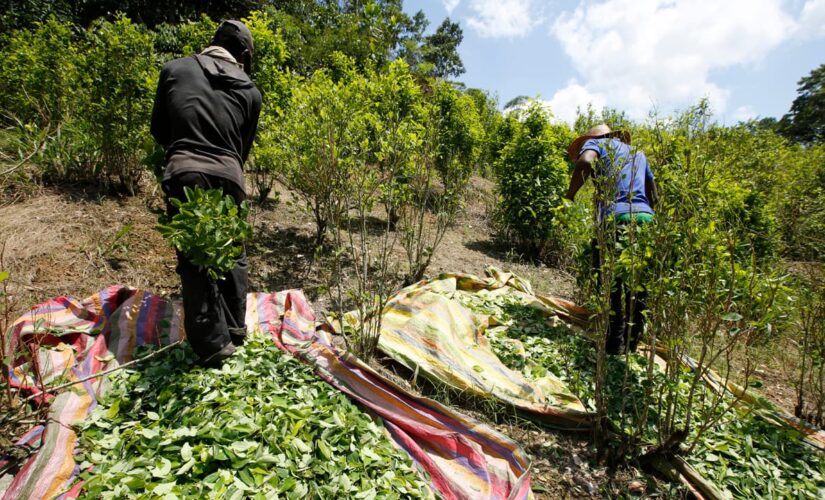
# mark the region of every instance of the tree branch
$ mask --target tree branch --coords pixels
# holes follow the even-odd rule
[[[183,343],[183,339],[163,347],[144,356],[110,369],[105,370],[74,381],[59,385],[55,387],[47,388],[47,390],[31,395],[21,402],[26,403],[46,393],[53,393],[61,390],[87,381],[99,377],[105,376],[117,371],[140,363],[156,357],[165,352]]]

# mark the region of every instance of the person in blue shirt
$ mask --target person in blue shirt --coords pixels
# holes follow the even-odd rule
[[[568,149],[568,156],[575,164],[566,198],[572,201],[587,179],[594,176],[598,191],[598,223],[616,229],[616,242],[627,236],[627,230],[652,221],[657,198],[655,180],[644,152],[632,150],[630,133],[623,131],[613,131],[604,123],[593,128],[586,134],[573,141]],[[643,289],[633,292],[618,276],[610,290],[611,313],[605,350],[610,354],[618,354],[635,351],[644,328],[644,315],[647,292]],[[600,268],[599,248],[595,248],[594,265]]]

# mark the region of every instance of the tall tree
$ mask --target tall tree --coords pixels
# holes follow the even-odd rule
[[[417,70],[423,61],[422,47],[424,43],[424,32],[429,25],[429,21],[423,11],[419,10],[414,16],[407,19],[405,28],[399,37],[398,45],[396,48],[396,57],[405,61],[412,69]]]
[[[781,120],[779,126],[781,132],[790,139],[805,144],[815,144],[825,142],[825,63],[814,70],[807,76],[802,78],[798,83],[798,96],[793,102],[789,112]]]
[[[505,112],[508,111],[519,108],[524,107],[530,102],[530,97],[525,95],[520,95],[511,99],[506,103],[505,103],[503,108]]]
[[[152,27],[162,23],[174,23],[198,19],[202,13],[214,19],[237,18],[245,17],[250,11],[262,8],[267,4],[267,0],[85,0],[4,0],[5,12],[0,19],[0,26],[4,31],[17,28],[29,27],[37,21],[42,21],[49,15],[55,15],[58,19],[72,22],[85,27],[99,17],[113,18],[118,11],[125,14],[133,21]]]
[[[412,18],[403,12],[402,0],[293,0],[272,3],[277,10],[278,24],[289,49],[290,57],[288,65],[300,74],[308,74],[319,68],[329,67],[334,64],[333,53],[339,52],[352,58],[360,69],[369,66],[383,66],[392,59],[406,52],[406,47],[416,45],[426,24],[426,18],[421,12]]]
[[[451,22],[448,16],[433,34],[426,37],[422,49],[423,62],[430,64],[431,68],[428,73],[432,76],[443,78],[450,76],[458,76],[464,73],[465,69],[457,50],[463,38],[463,32],[458,23]]]

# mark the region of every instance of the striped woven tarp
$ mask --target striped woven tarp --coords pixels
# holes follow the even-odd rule
[[[50,402],[48,425],[34,428],[17,442],[37,450],[5,487],[3,498],[53,498],[66,492],[78,470],[73,457],[78,438],[71,425],[85,417],[96,407],[96,397],[107,388],[105,378],[93,378],[53,397],[49,392],[41,393],[38,387],[79,380],[131,360],[136,347],[143,344],[167,344],[178,340],[181,332],[179,306],[141,290],[112,286],[82,301],[66,297],[57,298],[35,307],[11,326],[4,353],[17,353],[13,368],[9,370],[12,385],[35,397],[35,401]],[[41,383],[32,379],[31,363],[39,363],[44,379]]]
[[[515,442],[486,426],[430,399],[411,396],[403,389],[383,377],[357,358],[336,348],[325,330],[314,330],[315,318],[300,292],[282,292],[277,294],[253,294],[248,302],[247,324],[257,323],[271,331],[276,344],[313,364],[321,377],[381,417],[394,440],[412,456],[416,462],[429,472],[434,488],[445,498],[527,498],[531,496],[529,484],[529,463],[524,453]],[[282,323],[272,322],[272,318],[282,318]]]
[[[0,477],[0,493],[3,499],[75,497],[82,486],[73,481],[78,471],[73,455],[78,440],[70,424],[85,418],[95,407],[97,398],[106,388],[106,377],[96,377],[53,396],[36,388],[81,379],[131,360],[137,346],[145,344],[165,345],[179,340],[182,335],[179,305],[143,291],[114,285],[82,301],[61,297],[38,306],[12,325],[5,353],[33,351],[34,356],[17,358],[9,370],[13,385],[41,401],[50,403],[48,425],[33,429],[18,441],[18,445],[36,450],[14,477]],[[430,400],[413,397],[378,374],[357,359],[337,350],[326,332],[315,329],[314,315],[300,290],[272,294],[250,294],[247,315],[247,327],[270,333],[279,346],[315,366],[317,373],[331,384],[357,400],[383,419],[390,436],[431,476],[434,488],[445,498],[527,498],[531,496],[529,484],[529,464],[522,450],[513,442],[495,431]],[[45,376],[42,383],[31,379],[31,362],[39,363]]]
[[[414,372],[464,393],[484,398],[494,397],[504,404],[513,406],[558,427],[568,429],[588,429],[590,418],[583,405],[558,378],[551,374],[536,380],[527,380],[520,372],[508,369],[491,350],[484,333],[495,319],[471,311],[455,298],[455,294],[472,294],[494,297],[508,296],[544,311],[547,315],[560,317],[572,323],[583,324],[586,320],[586,311],[564,300],[534,295],[527,281],[490,267],[488,280],[465,274],[446,274],[409,286],[390,299],[383,315],[379,348],[389,356]],[[352,323],[357,322],[357,316],[351,312],[345,320]]]
[[[566,301],[534,294],[528,282],[512,274],[489,267],[487,280],[463,274],[444,274],[406,288],[390,299],[383,318],[379,348],[392,358],[415,372],[459,390],[484,397],[491,395],[522,410],[544,417],[556,425],[583,429],[590,423],[585,408],[572,396],[558,379],[527,381],[520,373],[506,369],[490,349],[485,337],[488,328],[507,328],[493,318],[474,313],[462,304],[462,294],[473,295],[501,304],[513,300],[535,307],[550,316],[556,316],[581,327],[588,323],[587,311]],[[821,451],[825,449],[825,431],[813,427],[793,417],[752,391],[745,391],[734,383],[728,382],[711,370],[705,370],[702,377],[707,385],[719,393],[729,392],[755,408],[759,416],[776,425],[789,425],[802,431],[805,443]],[[681,468],[694,471],[687,483],[706,492],[708,483],[686,462]],[[692,369],[697,369],[696,361],[684,356],[679,362]],[[353,325],[359,318],[351,312],[345,319]],[[658,354],[667,357],[667,350],[657,349]],[[657,363],[665,364],[664,360],[657,356]]]

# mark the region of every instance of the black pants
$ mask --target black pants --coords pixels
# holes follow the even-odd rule
[[[235,268],[216,282],[208,275],[207,271],[193,264],[181,253],[177,252],[178,264],[176,270],[181,279],[184,315],[184,325],[187,339],[195,352],[201,359],[206,359],[219,351],[229,344],[243,345],[246,330],[245,326],[246,298],[248,282],[248,264],[245,249],[236,260]],[[244,190],[233,182],[225,179],[200,173],[184,173],[163,182],[162,187],[167,199],[167,214],[171,217],[178,213],[177,209],[168,202],[169,197],[185,200],[184,187],[192,187],[198,186],[204,189],[220,189],[226,194],[231,195],[237,204],[245,199]]]
[[[644,329],[644,312],[646,311],[647,291],[643,283],[635,283],[635,292],[620,274],[614,271],[613,281],[611,285],[610,302],[611,311],[608,326],[606,345],[606,353],[611,354],[621,354],[627,352],[635,352]],[[631,230],[630,223],[616,222],[616,243],[625,243],[627,239],[627,232]],[[597,270],[598,284],[602,286],[600,275],[602,263],[600,250],[596,241],[593,240],[593,264]],[[637,222],[637,226],[643,224]]]

